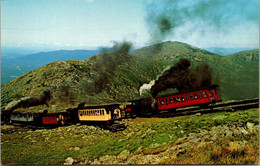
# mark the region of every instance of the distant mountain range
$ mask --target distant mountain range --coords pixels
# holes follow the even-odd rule
[[[190,59],[192,66],[206,63],[210,65],[213,71],[213,83],[219,84],[221,97],[223,100],[240,99],[246,99],[257,98],[259,95],[259,49],[253,50],[245,51],[226,56],[221,56],[188,44],[179,42],[171,42],[169,41],[141,48],[131,52],[128,60],[121,63],[115,68],[113,72],[106,75],[106,83],[103,87],[100,92],[89,93],[89,85],[97,80],[100,73],[106,74],[102,65],[106,65],[102,59],[102,53],[88,58],[82,57],[86,60],[56,61],[43,66],[20,76],[2,86],[1,100],[2,108],[11,101],[19,99],[26,96],[39,95],[46,89],[52,89],[54,98],[51,103],[52,107],[47,109],[64,108],[71,100],[75,105],[81,102],[94,103],[102,103],[123,102],[144,97],[139,95],[139,89],[144,83],[148,83],[158,77],[166,67],[172,66],[182,58]],[[69,55],[68,52],[57,51],[64,55]],[[62,96],[63,100],[58,98]],[[50,57],[54,54],[49,54]],[[43,64],[39,61],[37,62]]]
[[[27,55],[19,56],[12,55],[12,53],[11,52],[7,53],[11,56],[6,56],[1,57],[1,84],[3,84],[14,79],[15,78],[22,75],[23,74],[38,68],[49,63],[56,61],[77,60],[84,60],[100,52],[99,50],[61,50],[57,51],[41,52]]]
[[[204,49],[213,53],[218,54],[224,56],[232,54],[243,51],[247,51],[257,49],[259,48],[227,48],[215,47],[211,47],[209,48],[204,48]]]
[[[40,50],[38,49],[12,48],[3,48],[1,51],[1,84],[6,83],[21,75],[38,68],[49,63],[56,61],[65,60],[63,61],[70,60],[84,60],[92,56],[100,53],[100,50],[63,50],[53,51],[37,52]],[[218,54],[224,56],[238,52],[248,50],[252,50],[252,48],[228,48],[213,47],[209,48],[203,48],[212,53]],[[134,51],[135,49],[130,50]]]

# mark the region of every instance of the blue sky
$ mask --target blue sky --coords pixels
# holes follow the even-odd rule
[[[12,47],[48,47],[60,49],[65,48],[75,49],[80,48],[92,49],[104,46],[111,46],[113,41],[121,41],[125,40],[133,42],[134,46],[139,47],[146,46],[151,44],[151,24],[147,23],[147,6],[154,2],[150,0],[1,0],[1,45]],[[259,43],[259,32],[258,11],[252,10],[256,4],[258,10],[258,0],[244,1],[250,4],[244,7],[242,12],[234,17],[239,21],[241,16],[241,23],[234,26],[230,25],[228,33],[216,32],[212,28],[208,28],[209,24],[202,23],[204,29],[202,34],[200,28],[192,31],[190,27],[195,27],[194,22],[190,20],[181,25],[174,30],[174,36],[172,32],[161,40],[181,41],[199,47],[258,47]],[[257,21],[247,21],[245,16],[249,14],[257,17]],[[174,0],[168,1],[165,0],[158,3],[166,3],[174,5]],[[232,0],[232,3],[239,5],[238,3],[243,1]],[[159,13],[165,9],[161,8],[158,12]],[[183,0],[188,2],[190,0]]]

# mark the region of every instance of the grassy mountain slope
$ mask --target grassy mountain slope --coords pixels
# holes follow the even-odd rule
[[[48,88],[53,89],[54,100],[50,103],[54,106],[58,104],[69,105],[65,99],[73,100],[72,104],[76,104],[83,101],[90,103],[100,103],[123,102],[128,100],[140,98],[139,93],[139,89],[144,83],[148,83],[159,75],[166,67],[174,65],[180,58],[186,58],[190,60],[192,66],[208,63],[212,68],[214,77],[213,82],[220,85],[222,98],[224,100],[233,99],[258,98],[258,50],[235,54],[225,57],[211,53],[207,51],[184,43],[176,42],[165,42],[146,47],[137,50],[131,53],[131,57],[128,61],[117,66],[114,72],[108,76],[109,80],[102,92],[92,95],[88,94],[88,84],[94,81],[100,70],[93,68],[93,64],[100,60],[101,56],[96,55],[83,61],[60,61],[54,62],[25,74],[3,85],[1,94],[2,100],[2,108],[9,102],[25,96],[36,95],[40,95],[43,90]],[[247,57],[247,53],[253,56],[252,61],[253,65],[247,61],[244,64],[242,56]],[[60,96],[66,96],[63,103],[58,101]]]
[[[24,96],[39,95],[46,89],[52,89],[54,98],[53,104],[63,95],[69,95],[68,99],[74,100],[76,105],[80,102],[97,103],[101,103],[120,102],[139,98],[139,88],[144,82],[148,82],[156,77],[157,73],[163,70],[164,66],[161,62],[152,61],[148,61],[144,58],[138,57],[133,57],[127,62],[117,67],[115,74],[110,76],[110,79],[104,90],[100,93],[93,95],[88,94],[87,88],[88,88],[86,84],[94,80],[99,70],[93,70],[93,64],[98,61],[100,56],[96,55],[83,61],[60,61],[54,62],[32,71],[25,74],[3,85],[2,86],[2,91],[1,95],[2,99],[2,108],[8,103],[13,100],[16,100]],[[69,94],[63,93],[63,89],[69,92]],[[63,104],[67,105],[68,101],[65,100]],[[64,89],[66,85],[70,88]]]
[[[259,49],[254,49],[256,50],[247,51],[243,51],[238,53],[232,54],[227,56],[226,59],[237,65],[233,65],[233,69],[230,73],[230,81],[227,81],[223,82],[225,86],[225,90],[227,94],[232,94],[232,96],[230,97],[242,99],[245,98],[252,98],[257,96],[258,98],[259,94]]]
[[[232,99],[248,99],[258,97],[258,87],[259,83],[258,78],[259,65],[258,64],[259,60],[259,56],[258,49],[249,51],[245,51],[230,55],[225,57],[211,53],[205,50],[191,46],[190,45],[178,42],[167,42],[143,48],[135,51],[133,54],[138,56],[142,56],[158,60],[163,61],[169,65],[173,65],[175,63],[181,58],[187,58],[191,61],[192,65],[202,64],[206,63],[210,65],[213,70],[213,83],[216,83],[220,85],[220,89],[223,100]]]

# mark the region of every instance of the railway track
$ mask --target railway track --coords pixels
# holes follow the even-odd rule
[[[199,113],[203,114],[208,113],[218,112],[225,111],[232,111],[243,110],[253,108],[259,108],[259,99],[253,99],[249,100],[233,101],[222,103],[218,103],[211,105],[210,105],[206,108],[200,108],[199,106],[195,107],[190,107],[180,108],[176,110],[168,110],[162,111],[155,115],[152,116],[155,117],[167,117],[182,116]]]

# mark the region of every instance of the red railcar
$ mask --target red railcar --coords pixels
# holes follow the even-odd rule
[[[162,96],[156,98],[156,102],[158,106],[158,110],[161,110],[174,109],[189,106],[197,105],[206,106],[212,103],[214,103],[221,100],[220,99],[217,90],[218,85],[212,85],[212,86],[194,91],[190,92],[178,93],[170,94]]]
[[[67,118],[67,114],[65,113],[50,113],[46,114],[42,114],[41,116],[41,119],[42,125],[62,125],[66,124]]]

